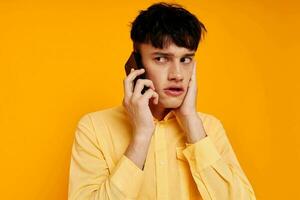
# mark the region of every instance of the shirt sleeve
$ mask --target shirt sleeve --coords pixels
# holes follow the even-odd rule
[[[133,162],[123,154],[110,174],[110,172],[101,148],[100,147],[93,129],[90,116],[84,115],[80,120],[77,126],[74,139],[71,156],[69,176],[69,181],[68,200],[108,200],[135,199],[137,196],[141,186],[144,174],[144,172],[133,163]]]
[[[207,133],[207,136],[193,144],[186,143],[186,148],[182,151],[189,164],[192,175],[199,191],[204,200],[255,200],[256,198],[252,187],[241,167],[232,148],[222,124],[218,119],[214,117],[216,126],[211,130],[215,133]],[[211,135],[212,134],[216,135],[216,140],[215,145],[212,140]]]

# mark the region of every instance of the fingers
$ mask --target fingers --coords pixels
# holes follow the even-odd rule
[[[145,69],[143,68],[141,69],[136,70],[132,69],[130,73],[127,77],[127,78],[129,82],[133,82],[134,79],[138,76],[144,73],[145,71]]]
[[[192,80],[196,80],[196,62],[195,60],[193,67],[192,75],[191,78]]]
[[[193,86],[197,87],[196,74],[196,62],[195,60],[193,67],[193,69],[191,77],[189,84],[189,87],[193,87]]]
[[[158,94],[153,90],[155,90],[154,85],[152,81],[148,79],[138,79],[136,82],[135,86],[133,86],[133,82],[137,76],[138,76],[144,73],[146,71],[143,69],[136,70],[132,69],[130,73],[124,80],[124,94],[125,92],[123,103],[129,102],[130,98],[132,100],[136,100],[140,98],[145,100],[149,101],[150,98],[154,98],[154,103],[158,104]],[[149,87],[149,89],[143,94],[141,94],[142,91],[145,86]]]
[[[125,78],[123,83],[124,91],[125,96],[132,96],[133,92],[133,82],[136,77],[144,73],[145,71],[144,69],[134,70],[132,67],[130,74]]]
[[[153,99],[154,104],[158,104],[159,97],[158,93],[157,93],[153,90],[151,88],[147,90],[144,94],[142,98],[144,98],[149,101],[150,98],[154,98]]]
[[[133,99],[134,98],[141,96],[141,92],[145,86],[149,87],[154,90],[155,90],[154,86],[152,81],[148,79],[138,79],[135,86],[134,91],[132,97],[133,95]]]

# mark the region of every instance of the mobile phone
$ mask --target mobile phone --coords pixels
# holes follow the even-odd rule
[[[133,68],[136,70],[139,69],[144,68],[142,62],[141,56],[139,52],[133,51],[125,64],[125,68],[126,74],[127,76],[130,72],[132,67]],[[144,73],[136,77],[133,84],[134,86],[135,87],[137,79],[146,79],[146,70]],[[141,93],[144,94],[144,92],[150,87],[145,86],[142,91]]]

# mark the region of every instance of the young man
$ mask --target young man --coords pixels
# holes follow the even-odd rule
[[[133,70],[124,80],[124,97],[122,105],[107,109],[86,114],[79,121],[72,150],[72,155],[70,169],[69,200],[82,200],[91,199],[95,200],[110,199],[118,200],[125,199],[171,199],[238,200],[255,199],[255,195],[251,185],[241,167],[231,146],[221,122],[213,115],[196,111],[197,84],[196,79],[196,64],[194,56],[205,27],[193,14],[176,4],[157,3],[142,11],[132,24],[131,37],[135,51],[140,53],[145,70]],[[147,79],[138,79],[134,87],[133,80],[144,72]],[[144,94],[140,93],[145,86],[150,87]]]

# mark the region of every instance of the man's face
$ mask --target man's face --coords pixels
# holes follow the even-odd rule
[[[163,49],[159,49],[154,47],[150,44],[140,44],[140,52],[142,56],[142,61],[146,71],[146,78],[152,80],[154,85],[155,89],[159,96],[159,102],[158,106],[165,108],[176,108],[180,106],[183,101],[187,91],[190,78],[191,78],[194,61],[194,55],[195,51],[192,51],[186,48],[176,46],[173,42],[169,46]],[[183,91],[179,92],[173,89],[170,90],[166,89],[175,86],[182,87]]]

